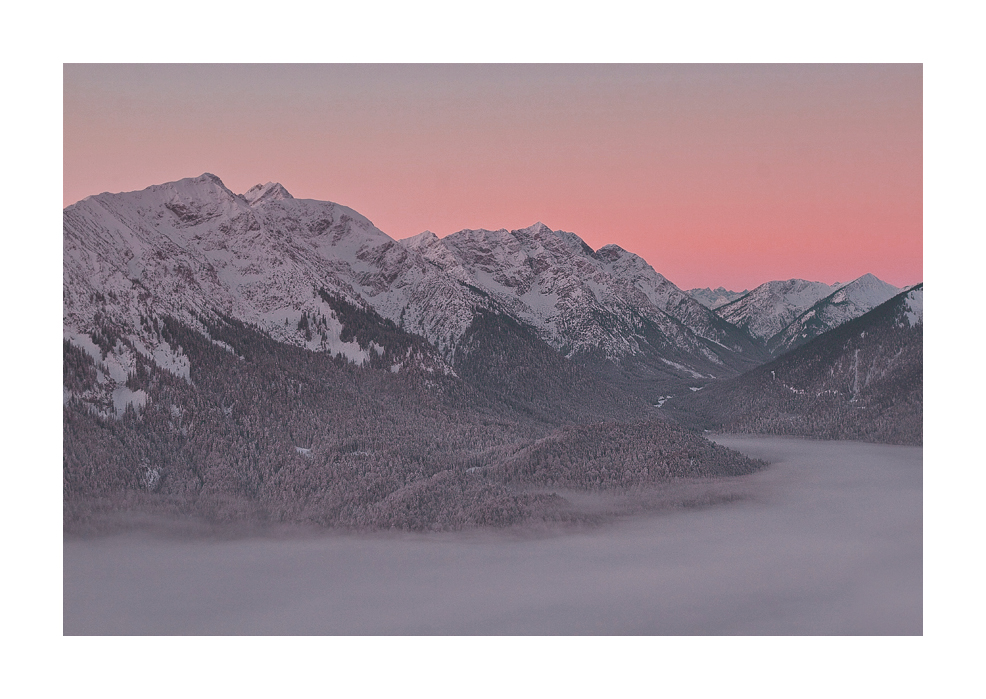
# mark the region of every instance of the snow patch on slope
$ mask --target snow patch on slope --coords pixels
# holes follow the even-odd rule
[[[324,300],[319,297],[315,300],[318,309],[326,319],[327,335],[325,342],[320,345],[319,349],[326,351],[333,355],[340,354],[348,360],[360,365],[370,362],[369,351],[363,349],[355,339],[347,342],[341,340],[343,326],[338,320],[334,311]]]
[[[689,374],[694,378],[700,379],[703,378],[710,378],[685,366],[675,362],[662,358],[661,361],[673,367]]]
[[[147,393],[142,390],[133,390],[125,385],[136,368],[137,355],[130,345],[120,341],[103,356],[102,351],[89,336],[82,333],[64,332],[63,337],[84,351],[93,359],[96,370],[97,389],[88,390],[77,396],[93,410],[100,415],[122,417],[129,405],[137,409],[144,407],[148,399]],[[74,395],[63,388],[63,405]],[[106,411],[112,405],[112,414]]]
[[[905,297],[905,317],[910,326],[914,326],[923,322],[923,288],[909,292]]]
[[[163,342],[153,350],[151,355],[157,365],[179,377],[188,380],[190,379],[190,360],[178,349],[172,348],[168,342]]]
[[[125,413],[127,407],[131,405],[136,409],[144,407],[149,396],[142,390],[134,391],[125,386],[117,386],[112,393],[112,399],[116,416],[121,418]]]

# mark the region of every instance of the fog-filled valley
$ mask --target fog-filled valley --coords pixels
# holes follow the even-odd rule
[[[177,529],[147,521],[125,533],[100,537],[67,537],[64,558],[64,633],[72,634],[922,634],[922,449],[917,447],[730,435],[715,437],[716,441],[771,464],[753,474],[706,484],[703,492],[717,495],[702,502],[699,491],[657,494],[634,505],[596,495],[576,504],[599,515],[594,526],[516,527],[462,533],[394,533],[334,534],[315,530]]]

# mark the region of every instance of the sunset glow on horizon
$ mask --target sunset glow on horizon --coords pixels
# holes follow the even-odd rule
[[[236,193],[268,181],[278,181],[296,197],[335,201],[361,213],[398,240],[430,229],[441,237],[466,228],[523,228],[537,221],[577,234],[595,250],[611,242],[638,254],[678,286],[750,289],[768,280],[796,278],[842,283],[869,272],[898,287],[923,281],[922,65],[66,65],[64,69],[64,206],[102,191],[128,191],[211,171]]]

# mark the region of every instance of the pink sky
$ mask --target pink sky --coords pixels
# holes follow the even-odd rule
[[[578,234],[594,249],[613,242],[640,255],[680,287],[719,286],[740,290],[774,279],[801,278],[829,282],[849,280],[869,271],[897,286],[922,281],[922,69],[920,65],[534,65],[66,65],[64,72],[64,205],[102,191],[126,191],[211,171],[236,193],[267,181],[280,181],[294,196],[335,201],[358,210],[392,237],[403,238],[429,229],[441,236],[466,228],[520,228],[537,221]]]

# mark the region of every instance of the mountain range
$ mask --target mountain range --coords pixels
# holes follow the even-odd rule
[[[688,420],[712,420],[687,411],[681,397],[740,377],[885,303],[901,291],[869,275],[835,287],[801,280],[769,282],[747,293],[682,291],[640,257],[613,244],[594,250],[576,235],[537,224],[518,230],[466,230],[441,238],[429,232],[395,241],[354,210],[331,202],[295,198],[279,183],[260,184],[239,195],[212,174],[206,174],[133,192],[91,196],[65,209],[63,235],[65,491],[78,520],[97,496],[134,492],[158,502],[187,503],[218,516],[228,500],[234,512],[356,526],[456,527],[529,518],[568,516],[558,499],[535,497],[531,484],[506,467],[557,430],[569,456],[549,480],[588,487],[611,482],[587,455],[599,434],[572,426],[608,423],[651,425],[624,429],[626,447],[650,454],[656,434],[669,443],[666,467],[628,471],[623,485],[690,473],[745,472],[754,467],[742,456],[711,449],[690,433]],[[493,517],[494,501],[513,514]],[[674,414],[692,416],[677,425]]]
[[[703,390],[667,401],[666,409],[675,412],[680,423],[732,431],[811,436],[828,439],[846,439],[920,445],[923,441],[923,284],[917,284],[866,313],[798,345],[797,348],[745,374],[710,385]]]

